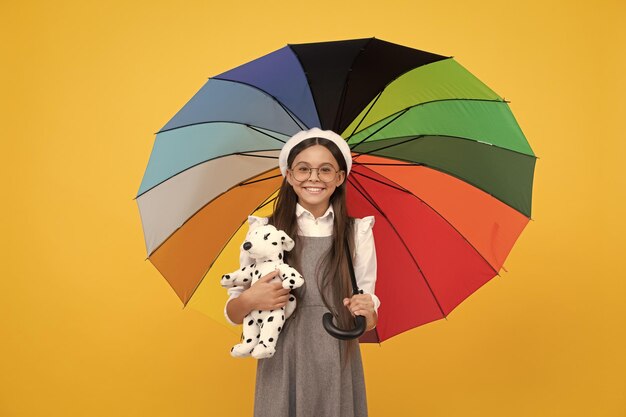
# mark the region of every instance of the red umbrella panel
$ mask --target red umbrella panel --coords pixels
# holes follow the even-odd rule
[[[497,274],[519,235],[529,221],[527,217],[484,192],[454,177],[428,167],[394,161],[372,156],[358,156],[349,180],[348,196],[350,214],[358,218],[376,212],[376,223],[374,230],[379,271],[383,271],[384,278],[377,281],[376,292],[381,300],[378,327],[362,337],[365,341],[382,341],[407,330],[446,316],[465,299]]]

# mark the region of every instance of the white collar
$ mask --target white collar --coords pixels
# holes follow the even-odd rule
[[[314,216],[306,209],[298,203],[296,205],[296,217],[300,218],[304,213],[308,213],[309,216],[314,219]],[[318,218],[318,219],[322,219],[328,216],[331,216],[331,219],[334,215],[334,211],[331,203],[328,208],[323,215]]]

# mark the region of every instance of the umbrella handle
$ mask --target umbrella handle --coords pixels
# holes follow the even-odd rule
[[[346,340],[354,339],[359,337],[365,332],[366,326],[366,320],[364,316],[355,316],[355,322],[356,324],[354,328],[349,330],[344,330],[339,328],[334,325],[333,321],[333,317],[332,313],[328,312],[323,315],[323,326],[328,333],[337,339]]]
[[[332,336],[339,339],[346,340],[357,338],[365,332],[366,328],[366,320],[364,316],[355,316],[355,328],[348,330],[344,330],[335,326],[333,322],[333,313],[328,312],[323,315],[323,328]],[[345,248],[353,290],[353,295],[361,294],[364,292],[358,288],[348,244],[346,240]]]

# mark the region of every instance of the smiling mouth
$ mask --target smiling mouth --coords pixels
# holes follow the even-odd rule
[[[324,191],[325,190],[324,188],[316,187],[303,187],[306,191],[312,194],[318,194]]]

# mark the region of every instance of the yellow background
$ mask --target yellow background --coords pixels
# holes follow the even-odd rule
[[[507,100],[538,157],[533,197],[533,218],[505,263],[506,270],[448,316],[378,345],[363,346],[370,416],[626,416],[626,313],[624,273],[625,136],[622,129],[625,112],[624,9],[620,1],[445,2],[375,1],[122,2],[116,1],[3,2],[0,7],[2,108],[1,157],[2,277],[0,295],[0,416],[247,416],[252,412],[255,361],[231,359],[227,352],[237,336],[193,309],[183,309],[168,284],[145,258],[145,247],[135,197],[157,132],[211,76],[290,44],[372,36],[445,55],[451,55]]]

